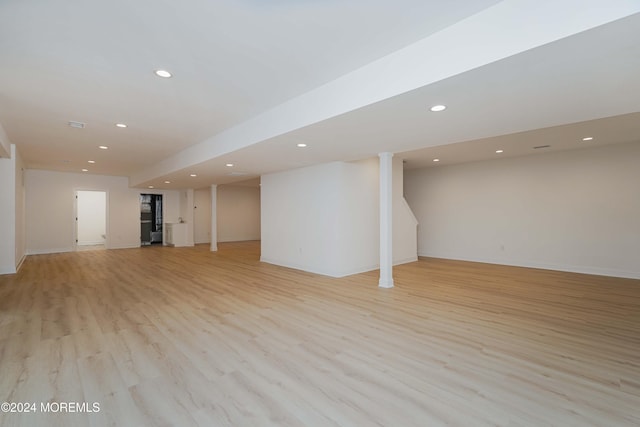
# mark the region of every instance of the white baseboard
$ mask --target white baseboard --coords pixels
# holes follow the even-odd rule
[[[26,254],[24,254],[21,258],[16,267],[16,272],[18,272],[21,268],[26,258]]]
[[[261,256],[260,261],[278,266],[299,270],[312,273],[332,277],[340,277],[329,271],[323,270],[322,271],[312,267],[294,263],[285,262]]]
[[[259,241],[261,240],[261,236],[248,236],[243,237],[223,238],[218,238],[218,243],[229,243],[238,242],[255,241]]]
[[[394,266],[408,263],[415,262],[418,260],[418,255],[406,258],[399,260],[394,260],[393,266],[394,264]]]
[[[105,244],[105,241],[103,240],[99,240],[95,241],[88,241],[78,242],[77,245],[80,246],[88,246],[101,245]]]
[[[7,266],[0,266],[0,275],[15,274],[17,270],[16,269],[15,267]]]
[[[107,249],[129,249],[140,248],[141,246],[141,244],[137,244],[135,245],[131,245],[113,246],[107,247]]]
[[[317,268],[305,265],[287,262],[282,261],[263,257],[261,257],[259,261],[279,266],[298,270],[302,271],[326,276],[336,278],[344,277],[349,275],[356,274],[372,270],[377,268],[377,266],[372,268],[366,267],[361,268],[356,271],[350,272],[326,270],[321,270]]]
[[[379,263],[354,268],[349,270],[336,271],[330,270],[321,270],[311,267],[263,257],[261,257],[259,261],[271,264],[303,271],[327,276],[337,278],[363,273],[379,269]],[[397,265],[417,261],[417,256],[395,261],[393,265]]]
[[[58,253],[73,252],[75,248],[69,247],[65,248],[58,248],[44,249],[40,249],[34,250],[30,249],[26,251],[26,255],[36,255],[47,254]]]
[[[0,266],[0,275],[11,274],[16,274],[21,268],[25,260],[27,255],[26,254],[21,257],[21,258],[17,264],[16,267],[6,266]]]
[[[632,272],[621,270],[589,266],[562,265],[543,263],[528,261],[514,261],[485,258],[473,258],[453,256],[446,256],[435,254],[429,254],[419,253],[419,256],[454,260],[502,265],[520,267],[559,271],[583,274],[596,275],[612,277],[635,279],[640,279],[640,272]]]

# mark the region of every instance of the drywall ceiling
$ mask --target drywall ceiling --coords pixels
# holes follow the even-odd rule
[[[183,2],[117,0],[106,2],[75,0],[60,1],[0,1],[0,120],[12,142],[17,144],[28,166],[35,168],[78,171],[90,158],[97,161],[90,171],[105,174],[129,175],[262,111],[431,34],[490,5],[496,0],[449,1],[401,0],[394,2],[365,0],[339,1],[278,1],[194,0]],[[154,69],[169,69],[175,76],[165,81],[154,76]],[[67,127],[68,120],[87,123],[82,130]],[[113,126],[120,122],[128,124],[126,131]],[[96,152],[98,145],[109,146],[109,151]]]
[[[427,165],[435,155],[442,156],[442,164],[486,158],[486,150],[510,142],[506,155],[521,155],[536,136],[550,138],[550,130],[573,126],[578,134],[584,121],[601,125],[602,135],[594,143],[640,138],[632,124],[623,139],[603,131],[636,121],[640,106],[640,18],[631,2],[582,2],[562,1],[551,6],[529,1],[337,1],[296,1],[204,0],[185,2],[91,2],[76,0],[63,2],[39,1],[0,1],[0,121],[10,141],[17,145],[28,167],[67,171],[129,176],[133,185],[163,188],[195,188],[244,180],[263,174],[327,161],[364,159],[389,150],[408,160],[407,166]],[[381,95],[299,126],[282,127],[274,135],[249,141],[256,131],[228,133],[291,101],[307,99],[311,109],[315,96],[349,73],[365,72],[375,62],[390,69]],[[395,78],[392,59],[423,43],[436,55],[415,60],[415,74],[425,74],[443,67],[437,59],[448,58],[447,64],[469,60],[469,65],[436,76],[424,84],[402,85],[412,79]],[[558,33],[512,50],[506,49],[530,33],[554,32]],[[468,45],[473,40],[491,40],[473,51],[456,50],[456,42]],[[506,52],[499,58],[473,61],[498,45]],[[536,16],[545,17],[543,29],[533,17],[529,28],[520,30],[520,20]],[[152,73],[159,68],[169,69],[175,77],[162,80]],[[442,102],[450,107],[442,113],[429,113],[428,106]],[[83,130],[68,127],[69,120],[87,123]],[[555,142],[550,149],[580,148],[566,143]],[[457,146],[442,154],[433,148],[448,144]],[[293,108],[287,113],[293,121],[304,111]],[[217,141],[226,134],[238,136],[234,141]],[[375,94],[381,87],[357,88]],[[555,7],[559,13],[550,15],[544,7]],[[119,121],[128,125],[125,130],[114,127]],[[309,144],[305,149],[294,147],[300,141]],[[556,31],[567,23],[567,34]]]
[[[168,174],[173,184],[201,186],[212,180],[222,184],[237,179],[224,164],[233,163],[233,173],[245,173],[244,178],[331,161],[370,158],[391,146],[396,155],[406,160],[408,168],[432,166],[432,158],[441,158],[438,166],[494,158],[496,149],[503,149],[502,158],[640,140],[640,77],[640,14],[612,24],[596,28],[403,94],[214,158]],[[428,106],[444,101],[449,107],[441,113],[430,112]],[[144,183],[162,186],[162,182],[156,179]],[[594,141],[582,142],[584,136],[594,136]],[[307,143],[307,148],[296,148],[297,143]],[[544,149],[532,149],[542,145],[551,145]],[[189,173],[197,173],[197,178],[189,177]]]
[[[429,167],[441,167],[446,165],[503,158],[536,155],[557,151],[576,150],[607,145],[640,141],[640,113],[631,113],[622,115],[545,128],[493,137],[431,147],[401,153],[397,154],[405,160],[405,169],[415,169]]]

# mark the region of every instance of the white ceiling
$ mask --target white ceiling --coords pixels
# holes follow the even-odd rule
[[[277,106],[456,25],[460,26],[499,3],[504,10],[519,1],[331,0],[320,1],[196,0],[181,2],[139,0],[102,2],[81,0],[53,1],[0,0],[0,122],[11,142],[16,144],[29,168],[79,172],[83,167],[96,174],[142,176],[135,185],[169,188],[194,188],[252,178],[261,174],[335,160],[354,160],[374,156],[381,151],[393,151],[407,160],[407,167],[431,166],[433,157],[442,157],[442,164],[491,158],[497,146],[504,147],[506,156],[530,154],[532,145],[552,145],[547,150],[579,148],[586,146],[574,140],[587,131],[598,136],[590,145],[640,140],[639,116],[640,104],[640,14],[634,14],[445,78],[252,143],[225,150],[218,155],[205,155],[180,167],[163,167],[187,157],[188,150]],[[427,107],[439,101],[450,107],[442,113],[430,113]],[[152,72],[161,67],[175,74],[171,79],[159,79]],[[66,124],[71,120],[87,123],[85,129],[72,129]],[[297,142],[307,142],[307,149],[294,148]],[[115,128],[117,122],[127,123],[127,129]]]

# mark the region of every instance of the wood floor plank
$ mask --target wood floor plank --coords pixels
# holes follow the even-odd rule
[[[0,276],[0,400],[13,401],[100,403],[100,413],[0,413],[0,426],[64,425],[69,426],[171,425],[219,426],[640,426],[640,280],[634,280],[427,258],[395,268],[395,289],[379,289],[375,271],[339,279],[259,263],[259,242],[220,243],[218,252],[209,252],[207,244],[189,248],[154,247],[29,256],[17,275]]]

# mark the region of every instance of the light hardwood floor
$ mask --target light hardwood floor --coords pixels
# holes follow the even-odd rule
[[[640,426],[640,281],[432,259],[395,267],[395,289],[378,289],[376,272],[335,279],[259,263],[259,242],[220,244],[219,253],[209,253],[207,245],[190,248],[157,247],[30,256],[16,276],[0,276],[0,402],[48,402],[99,402],[98,413],[0,413],[1,426],[394,426]]]

